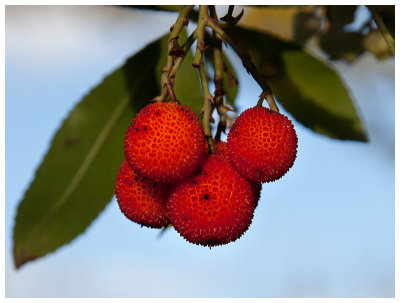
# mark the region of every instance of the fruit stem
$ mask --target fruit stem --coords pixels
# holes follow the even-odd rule
[[[168,78],[170,81],[173,88],[175,81],[175,77],[187,53],[193,43],[196,39],[196,32],[193,32],[187,39],[185,43],[182,47],[183,52],[183,56],[181,57],[176,58],[173,65],[169,75]],[[153,99],[153,101],[158,102],[164,102],[168,94],[168,91],[164,85],[161,94]]]
[[[175,78],[176,74],[180,67],[183,60],[190,48],[193,43],[197,38],[197,36],[196,32],[193,32],[187,39],[185,43],[182,48],[183,50],[183,56],[176,59],[169,75],[169,77],[172,83],[174,83]]]
[[[205,49],[204,39],[205,33],[205,27],[207,23],[208,17],[208,5],[200,5],[199,10],[199,14],[198,25],[196,29],[197,37],[197,46],[194,60],[192,65],[198,69],[203,94],[204,102],[202,110],[203,117],[202,118],[202,123],[208,145],[210,155],[211,154],[215,154],[215,148],[211,133],[210,125],[211,111],[211,103],[215,103],[214,102],[213,98],[209,91],[208,86],[208,80],[206,75],[205,70],[203,59],[203,53]]]
[[[184,53],[182,54],[181,50],[177,41],[178,41],[179,35],[185,25],[186,26],[188,24],[188,20],[187,16],[193,8],[193,5],[188,5],[183,8],[178,17],[175,23],[170,28],[171,32],[168,39],[167,56],[167,62],[166,66],[163,70],[163,73],[161,77],[161,84],[162,90],[161,95],[155,98],[154,101],[159,102],[164,102],[168,94],[171,101],[176,101],[176,97],[173,88],[173,82],[170,75],[173,67],[175,58],[183,59]],[[178,48],[179,55],[173,54],[171,51]],[[178,66],[176,70],[180,67]]]
[[[264,100],[268,100],[267,101],[271,109],[271,105],[270,105],[272,101],[270,100],[274,100],[274,98],[271,91],[263,91],[260,95],[258,100],[257,105],[258,106],[262,107],[262,104]]]
[[[222,56],[222,42],[217,36],[214,31],[213,36],[214,46],[213,50],[214,56],[214,81],[215,85],[214,100],[214,104],[217,110],[218,114],[220,118],[218,125],[217,130],[215,137],[215,141],[221,141],[221,131],[225,132],[226,126],[226,110],[224,110],[224,98],[225,92],[223,86],[223,82],[224,64]],[[213,19],[217,22],[218,18],[216,13],[215,6],[210,6],[210,14]]]
[[[256,67],[252,61],[250,55],[245,51],[240,48],[231,38],[219,25],[214,19],[208,17],[207,25],[218,35],[226,42],[230,45],[240,58],[244,67],[248,71],[263,90],[263,92],[261,95],[265,96],[269,106],[272,111],[279,112],[279,108],[277,106],[273,96],[273,92],[264,78],[258,72]]]

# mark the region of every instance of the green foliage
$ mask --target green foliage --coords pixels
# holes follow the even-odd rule
[[[294,33],[294,40],[298,42],[301,45],[305,44],[311,37],[319,32],[321,27],[321,19],[316,16],[312,13],[306,12],[300,12],[295,16],[293,21]]]
[[[360,120],[355,109],[348,91],[335,71],[325,63],[310,55],[294,44],[280,40],[266,33],[236,27],[228,30],[229,34],[242,44],[243,48],[247,50],[261,73],[270,77],[269,83],[279,102],[301,123],[316,132],[334,138],[363,141],[367,140]]]
[[[131,120],[139,109],[159,91],[154,75],[155,65],[161,49],[157,41],[127,61],[125,65],[106,77],[102,83],[88,94],[70,113],[52,140],[51,147],[37,171],[34,179],[19,206],[14,229],[14,258],[16,267],[46,254],[69,242],[85,230],[104,208],[113,196],[115,177],[123,159],[123,141],[125,132]]]

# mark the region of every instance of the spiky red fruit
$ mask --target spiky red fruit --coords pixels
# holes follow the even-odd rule
[[[214,143],[216,151],[216,155],[225,157],[229,160],[227,149],[227,143],[222,141],[216,141]],[[255,199],[254,199],[256,207],[258,204],[258,202],[260,198],[262,188],[262,184],[260,182],[256,182],[252,181],[249,180],[250,183],[252,188]]]
[[[125,145],[124,147],[126,159],[130,166],[141,175],[152,180],[164,182],[175,182],[188,176],[194,172],[200,163],[204,155],[204,151],[205,137],[203,129],[196,114],[189,107],[172,102],[154,103],[146,106],[136,115],[128,129],[125,138]]]
[[[236,170],[247,179],[258,182],[267,182],[274,181],[282,177],[292,166],[296,158],[298,139],[292,123],[285,115],[275,112],[263,107],[257,106],[246,110],[237,118],[228,134],[227,146],[229,158]]]
[[[255,207],[254,196],[250,183],[238,174],[226,158],[215,155],[209,155],[203,164],[200,173],[190,179],[185,180],[178,184],[172,191],[168,200],[167,205],[168,213],[174,228],[189,242],[206,246],[213,246],[226,244],[239,238],[249,227],[252,220]]]
[[[169,224],[169,218],[167,212],[166,204],[169,192],[167,184],[158,183],[140,176],[132,169],[126,161],[124,161],[118,173],[115,186],[115,192],[120,209],[127,218],[141,225],[154,228],[160,228]]]
[[[227,149],[227,143],[223,141],[218,141],[214,142],[215,149],[216,151],[216,155],[221,155],[228,158]]]

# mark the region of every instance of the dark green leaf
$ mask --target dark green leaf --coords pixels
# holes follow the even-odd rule
[[[350,95],[342,81],[335,71],[324,62],[310,55],[294,44],[283,41],[263,32],[236,27],[227,30],[236,42],[248,51],[260,73],[267,76],[273,76],[268,82],[279,102],[301,123],[316,132],[333,138],[363,141],[367,140],[366,136]],[[257,100],[253,100],[256,105]]]
[[[319,40],[322,51],[323,50],[329,55],[329,59],[332,60],[344,59],[350,62],[354,61],[356,58],[364,52],[364,48],[362,44],[363,36],[361,33],[347,30],[346,26],[350,24],[354,21],[356,11],[359,6],[349,5],[332,5],[327,7],[326,17],[327,17],[325,28],[327,29],[321,36]]]
[[[321,25],[321,20],[312,13],[304,12],[299,12],[295,17],[293,21],[294,39],[297,42],[301,45],[305,43],[315,34],[320,31]]]
[[[326,15],[329,23],[329,27],[342,28],[346,25],[352,23],[354,19],[356,10],[357,10],[358,6],[354,5],[328,5],[326,6],[327,10]]]
[[[350,62],[354,61],[357,57],[363,53],[364,51],[363,41],[364,37],[362,34],[355,32],[346,32],[341,29],[337,28],[333,28],[321,36],[319,42],[322,49],[329,55],[329,59],[332,60],[344,59]]]
[[[18,208],[14,230],[14,260],[17,268],[29,261],[40,257],[71,241],[85,230],[104,208],[114,194],[114,183],[117,172],[124,158],[123,149],[124,134],[130,122],[139,109],[159,93],[158,79],[155,78],[155,71],[161,48],[159,41],[148,46],[127,61],[124,66],[115,71],[85,97],[71,112],[53,138],[50,149],[37,171],[35,177]]]
[[[393,39],[395,38],[395,6],[393,5],[367,5],[368,9],[374,14],[372,15],[378,15],[381,19],[383,23]],[[378,26],[379,28],[379,24],[377,24]]]

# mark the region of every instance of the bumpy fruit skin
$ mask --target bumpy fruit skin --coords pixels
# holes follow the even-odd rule
[[[166,205],[169,192],[169,185],[164,183],[158,183],[140,176],[133,170],[126,161],[124,161],[118,173],[115,186],[115,192],[120,209],[125,216],[132,221],[147,227],[156,228],[161,228],[168,225],[170,222],[167,211]]]
[[[185,180],[178,184],[172,191],[168,200],[167,205],[168,213],[174,228],[189,242],[209,247],[228,243],[236,240],[241,237],[251,224],[255,208],[254,195],[250,183],[238,174],[226,158],[215,155],[209,155],[203,164],[200,172],[190,179]]]
[[[141,110],[133,120],[126,133],[124,149],[126,160],[133,169],[141,175],[154,181],[167,182],[173,183],[186,177],[194,172],[204,157],[204,151],[205,137],[204,132],[198,118],[191,108],[183,105],[179,105],[174,102],[167,102],[163,103],[155,103],[148,105]]]
[[[296,158],[298,139],[292,123],[286,116],[263,107],[257,106],[246,110],[237,118],[229,132],[227,142],[228,155],[230,160],[237,171],[245,178],[257,182],[270,182],[281,178],[293,165]]]
[[[216,151],[216,155],[218,156],[222,156],[229,160],[227,148],[227,143],[223,141],[215,141],[214,144]],[[255,199],[254,198],[255,204],[257,207],[261,194],[262,186],[261,182],[249,181],[250,183],[252,188]]]

